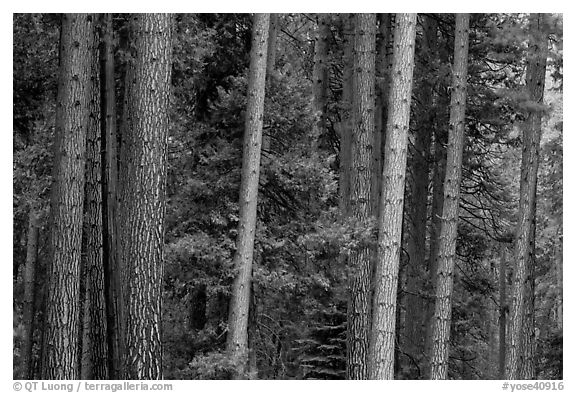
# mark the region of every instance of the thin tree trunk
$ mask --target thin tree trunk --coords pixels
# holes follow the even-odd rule
[[[506,358],[506,379],[519,379],[520,363],[522,336],[522,326],[524,322],[526,289],[530,262],[530,251],[531,223],[535,215],[536,186],[540,146],[542,113],[539,109],[530,112],[524,127],[520,187],[519,217],[515,242],[514,258],[515,264],[512,293],[509,334]],[[531,41],[529,49],[526,83],[527,92],[531,100],[536,103],[542,105],[544,92],[547,52],[547,38],[543,32],[544,14],[530,14],[530,23]]]
[[[234,263],[236,274],[232,288],[228,325],[227,349],[236,368],[235,373],[235,378],[241,378],[245,376],[248,364],[248,324],[250,293],[256,224],[257,202],[262,136],[262,122],[265,92],[267,45],[270,14],[255,14],[253,22],[251,55],[247,96],[248,100],[246,114],[243,153],[242,171],[239,204],[240,209],[237,243]]]
[[[444,185],[444,194],[443,213],[439,243],[435,313],[433,318],[431,366],[430,379],[448,379],[448,365],[453,283],[453,273],[455,261],[460,195],[461,172],[465,133],[465,120],[468,56],[469,14],[456,14],[456,22],[454,51],[453,82],[450,109],[450,121],[446,173]]]
[[[357,224],[365,227],[370,225],[375,211],[372,199],[372,180],[374,145],[375,66],[375,50],[376,18],[375,14],[355,14],[355,24],[352,81],[353,88],[350,190],[350,208],[352,217],[357,220]],[[369,245],[361,244],[350,253],[349,261],[351,274],[349,281],[350,295],[348,311],[347,379],[368,379],[368,355],[370,320],[372,262],[373,250]]]
[[[378,250],[374,283],[373,315],[370,342],[370,379],[394,379],[394,344],[396,317],[396,308],[402,225],[402,213],[404,197],[408,134],[413,76],[416,27],[416,14],[396,14],[396,29],[394,35],[394,50],[385,146],[379,221]]]
[[[84,262],[83,275],[85,296],[84,300],[81,368],[80,375],[82,379],[108,379],[108,363],[106,314],[104,284],[104,267],[102,249],[103,238],[102,227],[101,146],[100,86],[98,54],[99,35],[94,31],[91,49],[93,56],[91,75],[91,87],[90,112],[87,132],[86,161],[85,210],[85,220],[84,224],[85,238]]]
[[[313,73],[312,77],[313,87],[313,110],[315,118],[312,133],[312,151],[317,152],[317,146],[319,138],[325,133],[326,123],[327,100],[328,84],[328,66],[327,62],[328,50],[328,40],[330,32],[329,18],[329,14],[318,14],[318,25],[315,40]]]
[[[32,355],[33,341],[33,336],[35,324],[34,316],[35,310],[35,302],[36,296],[35,291],[36,269],[38,253],[38,243],[39,231],[38,214],[31,206],[29,214],[29,222],[27,236],[27,246],[26,263],[24,271],[24,291],[23,314],[23,327],[24,325],[22,352],[23,364],[20,379],[33,379],[33,359]]]
[[[166,156],[168,129],[168,115],[171,79],[172,53],[172,16],[168,14],[139,14],[133,16],[133,28],[135,39],[135,56],[129,70],[131,86],[127,87],[125,131],[122,146],[122,169],[120,175],[120,187],[121,201],[119,227],[119,261],[122,273],[125,314],[122,326],[124,330],[123,375],[125,379],[162,379],[162,353],[160,332],[161,324],[161,305],[165,200]]]
[[[500,256],[499,277],[499,379],[504,379],[505,366],[506,336],[506,326],[507,324],[506,317],[508,310],[508,303],[506,290],[507,286],[507,246],[501,246]]]
[[[57,101],[54,179],[52,195],[50,244],[52,256],[48,272],[46,315],[42,353],[41,379],[78,379],[78,339],[80,330],[79,305],[81,240],[84,200],[84,180],[86,137],[88,123],[92,56],[91,46],[93,23],[93,16],[86,14],[67,14],[63,16],[60,61],[60,76]]]
[[[120,279],[120,272],[117,266],[117,229],[116,225],[117,209],[117,171],[118,167],[116,133],[116,106],[114,68],[114,58],[112,14],[108,13],[101,16],[101,35],[102,41],[100,49],[101,69],[101,146],[102,192],[103,202],[102,206],[103,240],[104,285],[107,316],[107,335],[108,367],[110,379],[119,379],[121,358],[120,349],[120,335],[119,330],[121,314]]]

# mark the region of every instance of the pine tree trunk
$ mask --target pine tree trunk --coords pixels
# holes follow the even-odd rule
[[[93,16],[86,14],[65,14],[62,20],[60,63],[60,75],[57,104],[54,179],[52,194],[50,243],[52,256],[48,274],[46,309],[46,316],[43,341],[41,379],[78,379],[78,338],[80,330],[79,311],[80,264],[84,199],[84,180],[86,137],[89,116],[90,82],[92,55],[91,47],[93,24]]]
[[[520,379],[520,361],[525,309],[525,298],[528,276],[530,269],[530,251],[531,223],[535,216],[536,188],[541,132],[542,111],[534,110],[529,113],[524,129],[521,171],[519,213],[515,243],[514,256],[515,265],[513,282],[508,343],[506,358],[506,379]],[[533,102],[542,105],[544,92],[547,51],[547,39],[542,30],[545,22],[543,14],[530,14],[530,20],[531,44],[530,42],[526,82],[527,94]]]
[[[101,16],[101,45],[100,49],[101,71],[101,146],[102,192],[103,202],[102,206],[103,240],[104,285],[107,316],[107,335],[108,367],[110,379],[119,379],[121,358],[120,351],[120,335],[119,330],[121,314],[120,309],[121,300],[119,291],[120,283],[120,273],[117,266],[117,230],[116,226],[117,208],[117,171],[118,167],[116,135],[116,106],[114,68],[114,58],[112,14],[108,13]]]
[[[375,14],[356,14],[353,52],[352,89],[352,130],[350,186],[350,211],[357,224],[363,227],[369,226],[374,213],[372,198],[372,180],[374,145],[375,66],[375,48],[376,18]],[[372,265],[371,261],[373,254],[371,246],[361,243],[357,248],[351,251],[349,259],[350,271],[350,298],[348,311],[347,379],[368,379],[368,347],[369,343],[371,282]]]
[[[428,218],[428,211],[427,207],[430,165],[430,152],[435,114],[434,101],[433,79],[424,79],[419,90],[419,99],[421,108],[421,113],[417,120],[417,130],[415,131],[413,147],[409,160],[411,171],[408,199],[406,206],[407,250],[408,258],[406,323],[407,351],[414,358],[420,358],[425,345],[425,320],[427,301],[422,294],[426,278],[426,233]],[[424,18],[421,61],[417,63],[417,73],[421,75],[434,74],[430,67],[437,55],[436,23],[430,18]]]
[[[313,72],[312,76],[313,88],[313,110],[315,118],[312,133],[312,152],[317,152],[317,146],[319,138],[325,133],[326,123],[327,98],[328,86],[328,66],[327,62],[328,52],[328,40],[330,32],[329,18],[329,14],[318,14],[318,25],[315,39]]]
[[[373,315],[370,342],[370,379],[394,379],[394,346],[396,315],[396,308],[402,225],[402,213],[404,197],[408,134],[413,77],[416,23],[416,14],[396,14],[394,40],[394,50],[387,122],[379,221],[378,250],[374,283]]]
[[[85,234],[85,242],[83,275],[85,295],[84,301],[81,368],[80,375],[82,379],[108,379],[108,349],[106,344],[107,336],[106,314],[104,284],[104,268],[102,248],[103,240],[102,224],[101,147],[100,84],[98,54],[99,35],[94,31],[91,49],[93,56],[90,87],[91,93],[90,104],[90,112],[87,133],[86,159],[85,212],[84,230]]]
[[[36,270],[38,255],[38,243],[39,231],[38,214],[31,206],[29,214],[29,222],[27,236],[27,246],[26,263],[24,271],[24,291],[23,314],[23,327],[24,325],[22,352],[22,373],[19,379],[33,379],[33,359],[32,355],[33,341],[33,336],[35,324],[34,316],[35,312],[35,302],[36,296],[35,292]]]
[[[425,319],[425,352],[423,369],[425,379],[429,379],[432,348],[432,322],[435,310],[436,296],[436,288],[439,247],[439,242],[441,227],[441,219],[443,215],[444,181],[446,169],[446,163],[447,155],[446,150],[447,138],[447,134],[446,130],[441,129],[441,125],[449,122],[449,112],[447,109],[445,113],[437,114],[433,127],[434,134],[433,147],[434,167],[432,179],[432,193],[430,235],[430,247],[428,260],[427,283],[426,289],[428,296],[428,300]],[[449,108],[449,97],[442,96],[434,97],[438,103],[434,105],[434,109],[438,112],[442,108]]]
[[[248,100],[246,113],[239,206],[240,208],[238,233],[234,263],[236,274],[233,285],[229,311],[227,349],[236,368],[235,373],[236,379],[245,377],[248,364],[248,324],[250,293],[256,224],[257,202],[262,136],[262,123],[265,92],[267,45],[270,14],[255,14],[253,21],[252,40],[248,88],[247,96]]]
[[[172,16],[168,14],[139,14],[133,16],[133,24],[135,55],[129,71],[131,86],[127,87],[125,127],[123,135],[122,162],[119,184],[121,199],[119,226],[119,262],[122,273],[124,303],[123,340],[123,375],[125,379],[162,379],[162,352],[160,335],[165,201],[166,157],[168,130],[168,115],[171,81],[172,53]]]
[[[454,51],[453,82],[450,109],[450,121],[444,195],[443,212],[439,243],[437,275],[436,300],[432,332],[431,379],[448,379],[448,362],[453,284],[453,275],[456,253],[457,227],[458,226],[462,159],[464,144],[468,56],[469,14],[456,14],[456,23]]]

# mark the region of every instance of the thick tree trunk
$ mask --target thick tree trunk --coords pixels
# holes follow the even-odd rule
[[[91,46],[93,25],[93,16],[86,14],[65,14],[62,20],[60,75],[57,104],[54,179],[52,194],[50,242],[52,257],[48,272],[46,315],[42,353],[41,379],[78,379],[78,338],[80,330],[79,313],[79,305],[81,240],[84,200],[84,180],[86,137],[89,113],[90,81],[92,58]]]
[[[408,134],[413,76],[416,24],[416,14],[396,14],[394,40],[394,49],[386,135],[379,219],[378,249],[374,282],[373,312],[369,359],[371,379],[394,379],[394,346],[396,315],[396,307],[402,226],[402,213],[404,197]]]
[[[100,54],[101,68],[100,72],[101,86],[101,167],[102,195],[103,201],[102,208],[103,252],[105,301],[107,314],[107,335],[108,367],[110,379],[119,379],[121,358],[120,351],[120,334],[119,330],[121,314],[120,281],[120,272],[117,266],[117,229],[116,225],[117,213],[117,172],[118,166],[116,132],[116,106],[114,68],[114,56],[112,18],[111,13],[101,15],[101,39]]]
[[[33,359],[32,355],[33,341],[33,336],[35,324],[34,315],[35,310],[34,306],[36,297],[35,292],[36,270],[38,251],[38,243],[39,231],[38,214],[31,206],[29,214],[29,222],[27,236],[27,246],[26,263],[24,271],[24,291],[23,314],[23,323],[24,329],[23,333],[22,358],[22,373],[19,379],[33,379]]]
[[[85,242],[83,276],[84,282],[84,300],[81,368],[80,375],[82,379],[108,379],[108,362],[107,333],[104,282],[104,268],[102,248],[103,242],[102,222],[101,149],[100,85],[98,53],[99,36],[94,29],[92,48],[93,57],[91,75],[91,85],[90,112],[87,133],[86,152],[85,219],[84,225]]]
[[[262,136],[262,124],[265,89],[267,46],[270,14],[255,14],[253,22],[251,55],[247,96],[248,100],[246,113],[239,206],[240,208],[238,234],[234,259],[236,274],[232,288],[232,295],[230,303],[228,326],[227,349],[236,367],[235,378],[243,378],[246,374],[248,363],[248,323],[252,270],[256,224],[257,202]]]
[[[171,36],[172,18],[170,14],[138,14],[133,17],[133,30],[135,38],[135,57],[131,65],[130,85],[127,89],[125,126],[123,135],[122,164],[119,183],[121,199],[119,226],[119,261],[122,273],[124,302],[123,341],[123,376],[127,379],[160,379],[162,375],[162,352],[160,335],[165,199],[166,155],[168,131],[168,114],[171,82],[172,50]]]
[[[356,14],[354,39],[352,80],[353,78],[352,132],[350,186],[350,211],[357,224],[365,227],[370,225],[375,211],[372,199],[372,180],[374,145],[375,68],[375,48],[376,18],[375,14]],[[368,244],[360,244],[357,248],[351,251],[349,259],[350,269],[349,289],[350,297],[348,308],[347,375],[348,379],[368,379],[368,348],[369,344],[371,283],[373,250]]]
[[[541,110],[532,110],[524,126],[520,187],[519,214],[514,253],[515,268],[513,281],[508,344],[506,356],[506,379],[520,379],[520,363],[525,308],[526,291],[528,276],[530,269],[530,239],[532,230],[531,223],[535,215],[536,186],[540,146],[542,114]],[[530,14],[530,20],[531,44],[530,42],[526,82],[527,93],[534,103],[542,105],[544,92],[547,52],[547,38],[542,30],[545,22],[543,14]]]
[[[312,133],[312,152],[317,152],[319,138],[325,133],[326,125],[327,98],[328,86],[328,79],[329,75],[327,62],[328,54],[328,42],[330,31],[329,18],[329,14],[318,14],[318,25],[315,39],[313,72],[312,77],[313,89],[313,110],[315,118]]]
[[[456,22],[454,51],[453,82],[450,109],[450,121],[444,195],[443,212],[439,242],[435,312],[433,321],[432,340],[431,366],[430,379],[448,379],[448,358],[450,333],[454,267],[456,255],[457,230],[459,214],[461,172],[465,133],[465,120],[468,56],[469,14],[456,14]]]
[[[413,148],[409,157],[410,177],[408,200],[406,204],[407,254],[408,254],[407,279],[406,335],[407,343],[406,349],[411,356],[416,359],[421,357],[425,344],[425,320],[427,300],[423,295],[422,289],[426,282],[426,241],[428,193],[430,165],[430,152],[435,114],[434,103],[433,78],[424,79],[418,93],[421,109],[420,115],[417,120],[417,129],[414,136]],[[417,71],[420,75],[434,74],[430,67],[437,55],[436,23],[429,18],[424,18],[423,31],[421,61],[416,63]]]

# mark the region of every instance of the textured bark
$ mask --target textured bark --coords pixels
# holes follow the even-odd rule
[[[468,56],[469,14],[456,14],[456,21],[454,51],[453,80],[450,109],[450,121],[444,193],[443,212],[439,242],[435,312],[432,322],[432,346],[430,379],[448,379],[448,361],[453,285],[453,273],[456,255],[457,226],[458,226],[462,161],[465,133],[465,120]]]
[[[235,377],[240,378],[245,377],[248,364],[248,323],[251,281],[256,223],[258,184],[259,179],[262,135],[262,123],[265,92],[266,65],[267,55],[267,44],[270,14],[255,14],[253,22],[251,54],[247,98],[248,96],[245,125],[239,206],[240,210],[239,217],[238,236],[236,242],[236,253],[234,257],[234,264],[236,271],[236,276],[233,283],[228,322],[227,349],[233,362],[236,366]]]
[[[526,291],[528,276],[530,269],[530,251],[531,223],[535,216],[536,187],[541,134],[542,112],[536,110],[529,113],[528,118],[523,127],[523,142],[520,187],[519,213],[514,252],[514,275],[513,279],[508,344],[506,356],[506,366],[505,375],[506,379],[520,379],[519,371],[524,320]],[[531,42],[529,48],[528,62],[526,80],[526,87],[528,95],[534,103],[543,104],[547,51],[547,39],[542,30],[544,22],[544,14],[530,14],[530,22]]]
[[[54,179],[52,194],[50,243],[52,258],[48,272],[46,308],[46,316],[43,341],[41,379],[78,379],[78,368],[79,304],[81,239],[84,201],[84,180],[86,137],[88,123],[92,56],[91,45],[93,24],[91,15],[85,14],[65,14],[62,20],[60,63],[60,76],[57,101]]]
[[[23,333],[22,356],[22,373],[19,379],[33,379],[33,360],[32,356],[33,340],[33,335],[35,324],[34,316],[35,308],[34,308],[36,296],[35,291],[36,269],[38,254],[38,242],[39,232],[38,213],[31,208],[29,214],[29,222],[27,236],[27,245],[26,264],[24,270],[24,290],[23,313],[23,325],[24,329]]]
[[[119,330],[121,313],[120,308],[121,301],[119,288],[120,284],[120,273],[117,266],[117,230],[116,226],[117,210],[117,170],[118,166],[116,136],[116,103],[115,92],[112,14],[108,13],[101,16],[101,36],[100,57],[101,67],[100,71],[101,85],[101,175],[103,204],[102,205],[103,255],[105,300],[107,315],[107,335],[108,367],[110,379],[119,379],[121,358],[120,351],[120,335]]]
[[[386,135],[379,220],[378,251],[376,265],[372,326],[370,345],[370,379],[394,379],[394,343],[396,319],[396,306],[401,243],[403,199],[404,195],[408,134],[414,63],[414,57],[416,26],[416,14],[396,14],[396,29],[394,35],[394,47]]]
[[[436,296],[436,287],[439,246],[439,242],[441,227],[441,219],[443,215],[444,181],[446,169],[446,155],[447,134],[446,130],[442,129],[439,125],[449,123],[449,97],[440,94],[436,99],[439,103],[434,105],[435,111],[441,111],[437,116],[433,125],[434,136],[433,145],[434,168],[432,179],[432,192],[430,236],[430,247],[428,261],[427,284],[426,288],[429,300],[426,308],[425,325],[426,336],[425,337],[425,352],[423,369],[425,378],[429,380],[430,363],[431,359],[429,355],[432,353],[432,322],[435,310]],[[440,109],[446,107],[446,112]]]
[[[375,66],[375,48],[376,18],[375,14],[356,14],[353,53],[352,135],[350,185],[350,211],[357,224],[363,227],[371,225],[374,210],[372,200],[372,181],[374,145]],[[369,347],[371,281],[373,249],[368,245],[360,244],[357,248],[351,251],[349,259],[350,273],[349,285],[350,297],[348,308],[347,375],[348,379],[368,379],[368,345]]]
[[[162,352],[160,335],[161,319],[161,303],[165,201],[166,154],[168,130],[168,112],[171,80],[172,52],[171,40],[172,18],[170,14],[139,14],[133,16],[133,25],[135,56],[128,72],[131,76],[126,100],[127,108],[123,137],[122,160],[119,187],[121,198],[119,229],[119,261],[122,273],[124,305],[123,338],[123,378],[128,379],[160,379],[162,375]]]
[[[422,296],[421,289],[425,286],[426,274],[426,248],[427,210],[430,163],[430,152],[435,114],[434,102],[433,79],[429,78],[423,80],[419,90],[420,114],[417,119],[417,127],[414,137],[414,141],[409,160],[409,166],[410,170],[408,199],[406,205],[406,233],[408,261],[407,271],[406,344],[406,351],[414,358],[419,358],[425,346],[426,314],[427,299]],[[430,18],[425,18],[423,24],[422,48],[420,56],[422,60],[416,63],[417,73],[421,75],[434,73],[430,67],[437,55],[437,32],[436,23]]]
[[[315,118],[312,133],[312,151],[316,152],[319,138],[325,133],[326,125],[327,97],[329,78],[327,59],[328,55],[328,40],[330,32],[329,18],[329,14],[318,14],[318,25],[315,39],[314,54],[314,60],[312,77],[313,89],[313,110]]]
[[[94,29],[91,49],[93,56],[90,83],[90,111],[87,131],[86,150],[85,218],[84,225],[85,241],[83,274],[84,284],[84,300],[81,368],[80,375],[82,379],[108,379],[108,362],[107,333],[104,282],[104,268],[102,248],[103,238],[102,226],[101,147],[100,84],[98,48],[99,36]]]

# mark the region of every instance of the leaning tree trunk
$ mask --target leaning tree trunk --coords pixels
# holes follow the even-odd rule
[[[235,366],[235,378],[241,378],[245,376],[248,364],[248,323],[253,256],[256,225],[257,201],[261,151],[266,72],[267,46],[270,14],[255,14],[253,22],[252,39],[252,45],[247,96],[248,100],[246,114],[239,205],[239,222],[234,263],[236,274],[232,288],[232,294],[229,310],[227,349]]]
[[[168,14],[138,14],[133,17],[133,25],[135,56],[131,65],[131,77],[126,99],[127,111],[124,127],[122,155],[123,160],[119,183],[122,203],[120,210],[119,229],[119,261],[122,273],[124,304],[124,320],[122,325],[124,330],[123,371],[125,379],[160,379],[162,375],[162,353],[160,332],[161,324],[161,305],[165,200],[166,154],[168,130],[168,115],[171,80],[172,52],[172,16]]]
[[[394,366],[396,310],[399,265],[401,242],[403,201],[404,195],[408,134],[413,77],[416,23],[416,14],[396,14],[394,40],[394,49],[387,124],[379,218],[378,248],[374,286],[373,312],[369,359],[370,379],[394,379]]]
[[[357,225],[366,226],[370,225],[374,212],[372,200],[372,179],[374,144],[375,68],[375,48],[376,14],[356,14],[353,53],[352,86],[352,132],[350,186],[350,204],[351,216],[357,221]],[[347,373],[348,379],[368,379],[368,352],[370,321],[370,288],[372,264],[371,265],[372,247],[366,244],[361,244],[350,253],[349,262],[351,270],[349,282],[350,294],[348,309]]]
[[[454,51],[453,82],[450,109],[450,121],[444,193],[443,214],[439,241],[436,289],[436,300],[434,316],[432,323],[432,346],[430,379],[448,379],[448,349],[450,334],[453,282],[453,275],[456,253],[457,230],[459,214],[460,190],[461,176],[465,131],[465,119],[468,58],[469,14],[456,14],[456,21]]]
[[[84,264],[83,273],[85,296],[84,300],[81,369],[80,374],[82,379],[108,379],[108,359],[107,336],[106,314],[104,284],[104,268],[102,248],[103,242],[102,222],[101,149],[100,82],[98,55],[99,36],[94,30],[92,45],[92,51],[94,58],[92,62],[90,112],[87,134],[86,157],[85,214],[84,230],[85,234]]]
[[[31,206],[29,214],[29,222],[27,236],[27,246],[26,263],[24,271],[24,291],[23,314],[23,327],[24,325],[22,352],[22,373],[19,379],[33,379],[33,360],[32,356],[33,340],[33,336],[35,323],[34,319],[35,292],[36,270],[38,255],[38,242],[39,232],[38,213]]]
[[[519,371],[525,309],[526,290],[530,260],[530,249],[531,223],[535,216],[536,187],[540,145],[542,114],[542,108],[535,108],[529,114],[524,127],[521,171],[520,188],[519,214],[514,253],[515,267],[511,294],[512,298],[510,314],[508,345],[506,356],[506,379],[516,379],[520,377]],[[538,105],[543,105],[547,52],[547,37],[543,32],[544,14],[530,14],[530,20],[531,44],[530,42],[526,82],[526,87],[529,98]]]
[[[48,272],[45,326],[43,342],[41,375],[42,379],[78,379],[78,339],[80,328],[79,314],[80,264],[84,199],[84,180],[86,137],[89,116],[90,82],[92,55],[91,47],[93,24],[93,16],[86,14],[65,14],[62,20],[60,63],[60,76],[57,101],[54,179],[52,192],[50,245],[52,256]]]
[[[117,171],[118,167],[116,143],[116,106],[115,89],[112,14],[108,13],[101,16],[101,40],[100,55],[101,67],[100,71],[101,87],[101,151],[102,212],[103,247],[104,281],[105,298],[107,317],[107,335],[108,367],[110,379],[120,379],[120,338],[119,329],[121,316],[120,279],[120,273],[117,266],[117,231],[116,227],[117,211]]]

